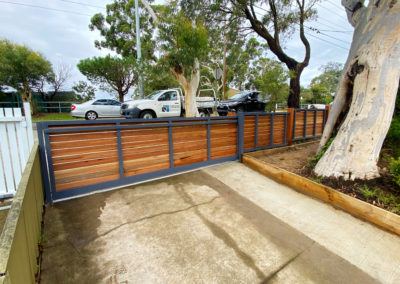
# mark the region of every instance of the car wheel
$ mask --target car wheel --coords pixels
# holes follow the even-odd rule
[[[245,112],[244,111],[243,107],[238,107],[236,112],[239,113]]]
[[[96,112],[92,111],[88,111],[85,116],[86,120],[96,120],[98,116]]]
[[[140,118],[145,119],[151,119],[155,117],[154,113],[150,111],[144,111],[140,114]]]
[[[199,116],[202,117],[206,117],[206,113],[203,111],[199,111]]]

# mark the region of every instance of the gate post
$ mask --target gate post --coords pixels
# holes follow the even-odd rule
[[[326,124],[328,118],[330,113],[331,107],[332,106],[329,105],[325,106],[325,108],[326,112],[324,124]]]
[[[294,108],[288,108],[287,110],[288,114],[287,123],[286,133],[287,141],[288,145],[292,145],[293,141],[293,136],[294,118]]]
[[[242,156],[244,152],[244,114],[242,113],[238,113],[237,116],[237,126],[238,144],[238,156],[240,163],[242,160]]]

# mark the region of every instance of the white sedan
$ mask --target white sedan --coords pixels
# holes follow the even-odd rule
[[[81,104],[71,104],[71,116],[80,118],[84,118],[88,120],[94,120],[98,118],[115,117],[120,117],[120,111],[121,103],[115,100],[109,99],[100,99],[96,100],[92,100],[85,102]]]

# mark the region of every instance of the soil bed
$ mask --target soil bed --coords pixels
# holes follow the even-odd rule
[[[380,178],[367,181],[358,180],[352,181],[346,181],[342,179],[332,178],[326,178],[318,177],[313,171],[313,166],[309,159],[315,156],[319,141],[304,143],[285,148],[272,150],[263,152],[264,154],[259,153],[255,154],[257,158],[271,164],[279,167],[288,171],[302,176],[335,189],[341,192],[372,204],[396,214],[400,214],[400,188],[393,182],[393,178],[390,174],[387,166],[388,160],[384,158],[379,161],[379,165],[382,169]]]

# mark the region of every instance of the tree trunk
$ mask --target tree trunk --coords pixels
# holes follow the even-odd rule
[[[119,102],[123,103],[124,101],[124,97],[125,93],[123,92],[122,88],[119,88],[118,91]]]
[[[31,90],[28,84],[24,82],[23,85],[23,89],[20,90],[22,98],[22,100],[25,102],[29,102],[30,104],[31,100]]]
[[[318,175],[325,176],[343,177],[345,179],[371,179],[379,176],[377,164],[381,148],[389,128],[393,114],[400,75],[399,61],[400,57],[400,1],[386,0],[382,1],[370,1],[368,8],[363,7],[356,1],[341,0],[348,11],[349,20],[355,28],[351,49],[340,80],[331,112],[321,140],[319,150],[326,143],[334,132],[339,129],[333,142],[316,166],[315,171]]]
[[[299,108],[300,106],[299,102],[300,100],[300,78],[301,72],[294,72],[294,76],[290,78],[290,88],[288,100],[288,107],[291,108]]]
[[[198,59],[196,58],[193,64],[190,81],[189,83],[184,74],[184,69],[180,68],[173,68],[172,70],[174,75],[183,88],[185,93],[185,117],[199,117],[199,114],[196,102],[196,95],[198,88],[200,80],[200,68]]]

